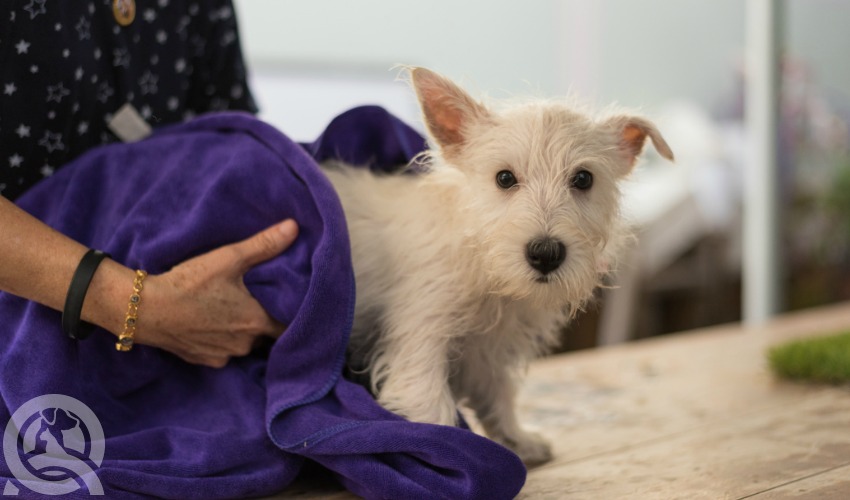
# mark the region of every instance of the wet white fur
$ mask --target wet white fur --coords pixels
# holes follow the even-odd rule
[[[432,136],[439,124],[428,120],[428,107],[443,106],[422,85],[447,85],[438,92],[463,92],[426,69],[413,72],[413,83],[422,102],[434,149],[428,153],[429,172],[423,175],[375,175],[365,169],[334,165],[324,166],[341,199],[349,225],[357,289],[355,320],[349,351],[353,364],[365,366],[381,405],[413,421],[450,425],[457,424],[456,402],[464,401],[475,411],[489,437],[513,449],[526,463],[540,463],[552,458],[548,443],[539,436],[522,430],[515,417],[514,400],[517,384],[528,362],[558,343],[559,327],[586,304],[613,261],[625,233],[620,221],[618,180],[630,171],[634,157],[623,152],[621,137],[623,124],[642,119],[620,116],[598,120],[551,101],[527,103],[496,111],[471,101],[458,104],[463,119],[462,144],[448,144]],[[567,247],[567,258],[545,283],[537,281],[542,275],[527,263],[525,251],[528,242],[543,235],[560,239]],[[587,192],[571,188],[571,179],[579,168],[591,171],[595,182]],[[506,191],[496,185],[496,174],[503,169],[513,171],[519,183]],[[653,128],[648,132],[657,146],[664,142]]]

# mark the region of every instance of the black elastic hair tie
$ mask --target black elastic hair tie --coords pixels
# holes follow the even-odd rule
[[[90,283],[98,267],[104,258],[110,255],[98,250],[90,249],[82,258],[72,278],[67,294],[62,316],[62,324],[63,330],[70,338],[80,340],[87,338],[93,330],[95,326],[80,320],[83,303]]]

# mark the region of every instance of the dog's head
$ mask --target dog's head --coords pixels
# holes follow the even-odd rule
[[[528,298],[541,305],[569,304],[578,307],[591,296],[603,273],[602,264],[612,259],[612,252],[625,233],[620,220],[618,182],[630,173],[648,137],[662,157],[672,160],[672,152],[653,124],[638,116],[616,115],[598,119],[578,112],[563,104],[548,102],[527,103],[496,110],[479,103],[452,82],[429,70],[418,68],[411,71],[412,82],[419,99],[437,165],[460,172],[460,218],[480,257],[491,292],[514,298]]]

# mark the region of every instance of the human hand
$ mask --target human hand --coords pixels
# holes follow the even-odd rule
[[[270,316],[251,295],[244,283],[243,276],[250,268],[283,252],[297,238],[298,226],[293,220],[289,219],[240,242],[224,246],[181,263],[166,273],[149,276],[144,283],[143,303],[141,304],[135,342],[161,348],[174,354],[188,362],[213,367],[224,367],[231,357],[247,355],[263,336],[277,337],[285,330],[285,326]]]

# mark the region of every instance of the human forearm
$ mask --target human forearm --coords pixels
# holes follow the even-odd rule
[[[81,244],[59,233],[0,196],[0,261],[0,289],[61,311],[72,276],[87,248]],[[127,301],[122,295],[128,295],[133,279],[133,271],[107,258],[100,266],[94,276],[84,302],[81,316],[83,320],[99,325],[116,334],[121,326],[123,318],[122,303]]]

